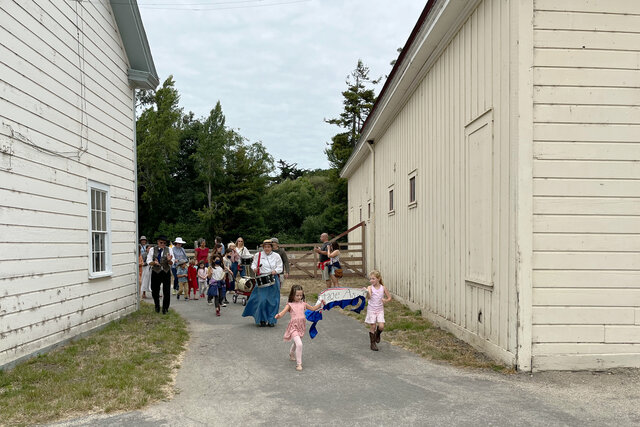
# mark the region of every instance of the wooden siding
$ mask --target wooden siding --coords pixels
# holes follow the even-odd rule
[[[0,251],[0,366],[36,352],[111,321],[136,309],[136,243],[133,94],[127,79],[128,62],[108,2],[66,2],[47,0],[13,1],[0,1],[0,148]],[[109,277],[89,280],[88,207],[88,179],[109,186],[111,207],[112,273]]]
[[[615,0],[603,2],[580,0],[536,0],[534,15],[534,113],[533,233],[533,369],[603,368],[621,366],[640,366],[640,84],[640,2],[629,0]]]
[[[442,50],[422,81],[381,138],[375,141],[375,207],[374,212],[375,264],[381,271],[390,291],[403,300],[423,308],[441,325],[497,358],[515,364],[517,315],[516,310],[513,183],[510,179],[512,97],[509,87],[511,75],[510,62],[515,51],[512,2],[487,0],[482,2]],[[366,195],[369,190],[369,165],[362,164],[349,180],[349,225],[356,224],[359,203],[366,207]],[[477,173],[483,176],[482,189],[492,200],[476,206],[477,199],[469,195],[469,177]],[[491,254],[471,269],[467,269],[468,255],[472,243],[476,254],[486,250]],[[492,222],[479,234],[469,233],[478,222],[477,209],[484,209],[482,216]],[[477,141],[471,136],[477,119],[487,120],[487,128]],[[416,204],[409,204],[409,179],[416,176]],[[394,213],[389,214],[388,191],[391,185],[394,189]],[[466,274],[479,272],[482,284]]]
[[[383,199],[373,201],[372,194],[371,166],[372,162],[371,156],[369,156],[363,162],[348,182],[348,220],[349,228],[365,220],[366,245],[365,250],[367,255],[366,264],[363,269],[367,272],[370,271],[376,267],[373,237],[373,228],[372,224],[376,221],[376,207],[373,205],[384,205]],[[348,242],[353,243],[362,241],[362,232],[354,232],[348,234]],[[367,204],[371,201],[372,205],[372,217],[369,221],[367,218]],[[362,256],[361,252],[355,251],[352,256]],[[362,208],[362,218],[360,218],[360,208]]]

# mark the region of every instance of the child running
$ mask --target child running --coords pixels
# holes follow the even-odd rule
[[[391,296],[384,285],[380,271],[374,270],[369,273],[369,282],[372,284],[366,288],[369,300],[367,310],[367,314],[365,319],[365,323],[370,325],[370,348],[374,351],[378,351],[376,343],[380,343],[380,336],[384,329],[385,320],[384,317],[384,304],[391,301]]]
[[[199,261],[197,273],[198,288],[197,292],[198,292],[200,298],[204,298],[205,292],[207,292],[207,268],[204,261]]]
[[[221,316],[220,310],[221,304],[220,295],[220,291],[224,283],[224,271],[221,266],[222,262],[220,259],[216,258],[213,262],[213,267],[209,267],[209,286],[207,294],[207,300],[209,305],[215,304],[216,310],[216,316]]]
[[[281,312],[275,315],[276,320],[282,318],[286,312],[290,312],[291,319],[285,332],[284,337],[284,341],[293,341],[289,354],[290,360],[296,360],[296,370],[302,371],[302,350],[303,346],[301,338],[303,337],[306,329],[305,309],[316,311],[324,305],[324,301],[320,301],[316,306],[311,306],[305,302],[305,296],[301,285],[293,285],[291,289],[287,305]]]
[[[188,297],[192,299],[198,299],[198,285],[197,274],[198,266],[196,265],[196,261],[194,257],[191,257],[189,261],[188,274],[189,292]],[[193,291],[193,296],[190,295]]]

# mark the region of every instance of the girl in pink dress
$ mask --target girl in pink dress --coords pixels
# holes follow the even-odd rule
[[[391,297],[384,284],[380,272],[374,269],[369,275],[369,281],[371,285],[366,288],[368,294],[367,296],[369,300],[367,308],[367,314],[364,322],[370,326],[370,348],[374,351],[378,351],[376,343],[380,343],[380,336],[384,328],[385,323],[384,314],[384,304],[391,301]]]
[[[291,360],[296,360],[296,370],[302,371],[302,350],[303,346],[301,338],[305,335],[306,326],[305,309],[316,311],[324,305],[324,301],[320,301],[316,306],[311,306],[305,302],[304,292],[301,285],[293,285],[290,292],[288,302],[284,309],[274,317],[278,319],[282,318],[286,312],[290,312],[291,319],[284,334],[284,341],[293,341],[289,354]]]

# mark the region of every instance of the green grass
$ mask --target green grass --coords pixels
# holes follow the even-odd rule
[[[172,383],[179,355],[184,351],[188,337],[186,322],[173,309],[165,316],[154,313],[152,304],[142,303],[140,310],[111,324],[86,338],[78,340],[51,352],[26,361],[7,371],[0,371],[0,425],[23,425],[49,422],[89,412],[108,412],[138,409],[152,402],[164,399],[172,393]]]

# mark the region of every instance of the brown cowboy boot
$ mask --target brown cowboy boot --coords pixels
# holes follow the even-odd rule
[[[376,343],[380,343],[381,338],[380,337],[383,330],[376,328],[376,332],[375,333],[376,337],[375,339]]]
[[[370,349],[374,351],[378,351],[378,349],[376,345],[376,340],[375,342],[376,337],[375,333],[369,332],[370,340]]]

